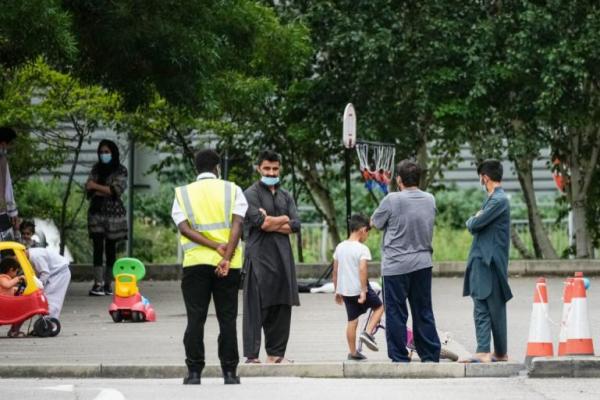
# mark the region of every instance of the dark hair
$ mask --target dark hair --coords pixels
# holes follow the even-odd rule
[[[111,162],[106,165],[113,167],[111,169],[116,169],[120,164],[120,153],[117,145],[113,141],[106,139],[102,139],[99,143],[97,150],[98,162],[102,164],[100,157],[100,149],[104,146],[108,147],[111,152],[112,157],[111,158]]]
[[[401,160],[396,166],[396,174],[401,178],[403,186],[410,187],[418,186],[420,182],[421,173],[421,169],[418,164],[409,160]]]
[[[35,232],[35,225],[33,221],[34,220],[23,220],[20,225],[19,227],[19,231],[22,232],[24,229],[29,228],[33,231],[31,232]]]
[[[479,164],[477,168],[477,175],[485,175],[489,177],[493,181],[498,182],[502,182],[503,172],[503,168],[501,162],[497,160],[493,159],[488,159]]]
[[[276,152],[271,150],[263,150],[260,154],[258,158],[258,162],[257,165],[259,166],[265,161],[276,162],[281,163],[281,159],[280,155]]]
[[[9,127],[0,127],[0,142],[4,142],[9,143],[16,138],[16,133],[14,129]]]
[[[7,257],[12,257],[16,256],[15,252],[11,249],[5,249],[0,251],[0,257],[3,259]]]
[[[367,229],[370,229],[370,222],[369,218],[362,214],[353,214],[350,219],[349,223],[349,227],[351,232],[355,232],[363,228],[363,227],[367,227]]]
[[[8,258],[3,258],[0,262],[0,273],[6,273],[10,271],[11,270],[18,270],[20,269],[20,265],[18,261],[13,258],[10,258],[6,257]]]
[[[120,155],[119,150],[116,144],[112,140],[104,139],[99,142],[97,149],[97,153],[98,161],[94,166],[92,172],[97,173],[98,177],[98,183],[103,184],[105,183],[109,175],[115,171],[120,167]],[[100,149],[104,146],[108,147],[111,152],[111,159],[110,163],[106,164],[102,163],[100,157]]]
[[[196,153],[195,158],[195,163],[196,169],[198,173],[209,172],[213,172],[218,165],[220,164],[221,160],[219,154],[215,151],[211,149],[206,149],[200,151]]]

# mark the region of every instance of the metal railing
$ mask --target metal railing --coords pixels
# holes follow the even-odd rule
[[[543,224],[546,232],[554,248],[560,257],[570,246],[568,228],[568,221],[564,220],[558,223],[552,219],[543,219]],[[530,253],[534,254],[533,244],[529,229],[529,221],[526,219],[520,219],[516,220],[512,220],[511,223],[514,228]],[[520,258],[520,255],[515,247],[511,246],[510,258]]]
[[[313,262],[326,263],[329,261],[332,245],[329,235],[328,225],[324,221],[320,223],[316,222],[310,223],[302,223],[302,230],[301,234],[303,258],[305,262]],[[297,245],[298,235],[291,235],[292,247],[295,259],[298,260]]]
[[[302,223],[302,241],[303,257],[305,262],[320,262],[325,263],[330,261],[333,248],[326,222],[318,223]],[[549,236],[550,240],[559,256],[563,254],[569,246],[568,228],[567,220],[557,223],[552,219],[542,221]],[[529,229],[529,224],[528,220],[513,220],[512,224],[526,248],[533,254],[533,245]],[[291,236],[292,242],[292,246],[296,260],[298,260],[297,247],[297,235]],[[514,259],[522,258],[516,248],[511,244],[510,257]],[[371,245],[378,243],[378,232],[372,232],[372,236],[377,236],[377,238],[369,241]],[[470,244],[470,239],[464,248],[465,260],[468,253],[468,248]],[[378,259],[379,250],[372,248],[373,257]]]

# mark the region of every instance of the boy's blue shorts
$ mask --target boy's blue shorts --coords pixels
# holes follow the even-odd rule
[[[345,304],[348,320],[348,321],[352,321],[356,319],[361,315],[367,312],[368,309],[375,309],[381,306],[382,302],[378,295],[373,290],[370,285],[368,285],[366,299],[363,304],[358,303],[359,296],[342,296]]]

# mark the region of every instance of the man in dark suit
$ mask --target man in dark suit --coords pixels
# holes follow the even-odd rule
[[[477,169],[481,184],[487,195],[481,210],[467,220],[466,225],[473,238],[464,279],[463,296],[471,296],[474,303],[474,319],[477,343],[477,353],[466,362],[507,361],[507,338],[506,303],[513,297],[508,282],[508,264],[510,237],[510,203],[501,185],[503,171],[502,164],[496,160],[486,160],[479,165]],[[490,353],[490,335],[494,339],[494,353]]]

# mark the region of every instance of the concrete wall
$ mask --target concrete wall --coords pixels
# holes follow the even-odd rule
[[[460,160],[454,169],[444,171],[444,176],[443,183],[447,185],[455,185],[460,188],[478,187],[479,183],[475,168],[476,161],[468,146],[461,146],[460,155]],[[539,158],[533,162],[533,169],[534,187],[538,196],[556,196],[557,190],[549,167],[550,155],[550,149],[543,149]],[[515,172],[512,163],[505,161],[503,163],[504,173],[503,186],[508,193],[520,193],[521,189]]]

